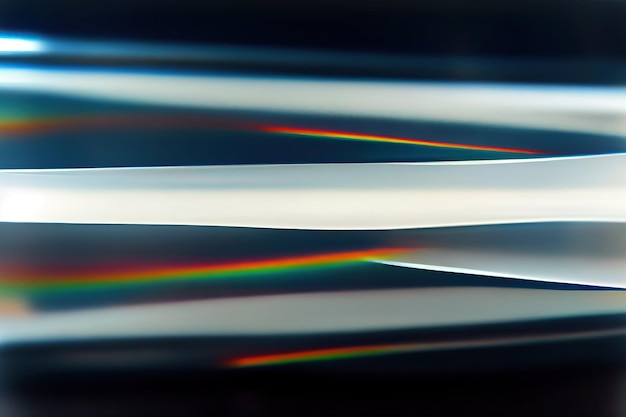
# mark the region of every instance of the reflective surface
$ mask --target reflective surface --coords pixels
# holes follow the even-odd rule
[[[28,1],[0,3],[0,275],[0,334],[3,416],[325,415],[623,416],[626,315],[626,144],[623,23],[626,9],[620,2],[527,4],[385,3],[271,3],[119,2],[85,4],[63,0],[58,11]]]

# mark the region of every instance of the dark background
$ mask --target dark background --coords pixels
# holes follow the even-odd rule
[[[494,57],[622,59],[626,50],[626,23],[625,4],[620,1],[601,0],[593,1],[488,1],[482,0],[466,1],[434,0],[420,1],[398,0],[375,1],[339,0],[226,0],[214,1],[192,0],[115,0],[101,1],[65,0],[1,0],[0,5],[0,28],[5,30],[39,32],[60,36],[191,42],[326,49],[342,51],[358,51],[448,56],[471,56]]]

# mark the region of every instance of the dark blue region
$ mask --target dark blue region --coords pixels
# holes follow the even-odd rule
[[[309,116],[275,113],[180,109],[160,106],[121,104],[37,94],[4,93],[0,99],[0,107],[9,109],[9,114],[18,113],[26,120],[32,119],[34,125],[40,120],[60,121],[67,119],[111,117],[110,125],[100,123],[92,126],[43,129],[27,133],[0,132],[0,169],[27,168],[69,168],[204,165],[387,162],[447,161],[588,155],[626,152],[626,143],[621,137],[589,133],[562,132],[536,129],[486,126],[487,125],[329,116]],[[355,140],[335,139],[259,131],[255,126],[277,126],[403,138],[466,145],[520,149],[540,152],[541,155],[448,148]],[[142,122],[116,125],[115,117],[139,118]],[[187,124],[179,122],[159,122],[166,119],[191,118]]]
[[[626,61],[587,57],[544,59],[540,58],[520,59],[501,57],[418,55],[358,52],[329,51],[314,49],[243,47],[219,44],[206,46],[192,44],[195,51],[207,51],[205,55],[198,52],[198,56],[177,54],[166,49],[147,57],[141,55],[142,47],[125,42],[117,42],[114,47],[131,50],[125,53],[112,53],[93,56],[89,46],[84,46],[91,52],[53,50],[45,54],[0,56],[0,64],[64,69],[69,66],[82,69],[135,70],[155,72],[200,73],[221,71],[241,75],[330,77],[334,79],[361,80],[408,80],[431,81],[519,83],[549,85],[622,85],[626,79]],[[149,44],[158,51],[161,44]]]

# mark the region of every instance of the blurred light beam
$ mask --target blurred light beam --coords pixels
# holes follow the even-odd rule
[[[0,34],[0,54],[10,54],[33,53],[43,52],[45,49],[44,44],[42,41],[32,38],[27,38]]]

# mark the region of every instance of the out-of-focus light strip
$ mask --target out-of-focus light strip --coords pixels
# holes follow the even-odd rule
[[[5,222],[44,223],[188,225],[324,230],[380,230],[515,223],[566,222],[626,222],[626,179],[622,173],[626,155],[616,154],[575,158],[531,158],[525,162],[464,165],[405,163],[351,163],[218,166],[138,167],[116,168],[0,170],[0,220]],[[29,201],[44,202],[44,206],[23,217],[18,208]],[[26,198],[19,198],[22,191],[27,193]],[[8,203],[8,214],[2,211]]]
[[[0,291],[9,292],[35,292],[42,291],[83,289],[147,283],[168,282],[222,278],[238,275],[265,273],[271,273],[354,263],[387,256],[401,252],[406,252],[408,249],[394,248],[379,248],[367,250],[309,255],[294,257],[244,261],[217,264],[154,268],[150,269],[115,271],[108,271],[104,270],[81,272],[67,272],[44,277],[40,277],[10,269],[0,270]]]
[[[35,53],[44,51],[44,43],[40,40],[29,38],[14,36],[9,36],[0,34],[0,54],[10,54],[31,53]]]
[[[267,132],[279,133],[308,136],[332,138],[338,139],[357,140],[415,145],[446,148],[483,151],[501,152],[525,154],[533,154],[537,155],[542,154],[542,152],[530,150],[510,148],[448,143],[405,138],[400,138],[387,136],[371,135],[343,132],[320,130],[303,129],[275,126],[263,127],[263,130]]]
[[[615,87],[558,87],[550,88],[546,86],[468,83],[376,81],[371,80],[355,81],[323,80],[265,76],[174,73],[163,72],[145,73],[138,71],[70,68],[64,69],[5,66],[0,69],[0,89],[47,94],[58,94],[68,97],[96,99],[108,102],[175,106],[179,108],[216,109],[242,111],[281,112],[305,115],[330,115],[356,117],[389,117],[400,120],[415,120],[548,130],[624,136],[623,112],[626,101],[626,90]]]

